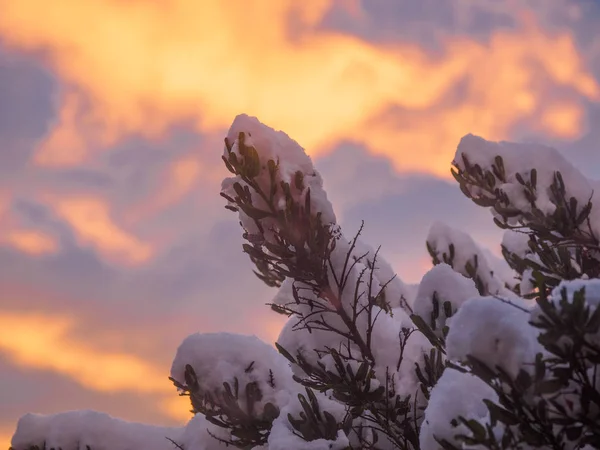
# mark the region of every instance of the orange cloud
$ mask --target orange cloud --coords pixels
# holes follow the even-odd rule
[[[0,312],[0,349],[13,363],[22,367],[39,370],[49,370],[69,377],[88,389],[103,392],[136,392],[149,395],[166,408],[166,413],[172,418],[183,421],[189,419],[188,406],[186,400],[177,396],[176,390],[167,378],[168,368],[157,368],[133,354],[103,351],[88,344],[74,341],[68,336],[75,323],[72,318],[63,316],[51,316],[22,313]]]
[[[2,239],[7,243],[19,250],[32,255],[41,255],[55,252],[58,247],[56,240],[53,237],[36,230],[9,230]]]
[[[153,252],[151,245],[142,241],[134,235],[130,234],[119,227],[113,220],[110,213],[110,207],[103,199],[95,197],[72,197],[51,200],[58,215],[63,219],[68,222],[75,232],[81,244],[91,246],[108,258],[135,264],[139,264],[145,262],[152,256]]]
[[[558,133],[566,135],[571,131],[569,130],[577,129],[578,124],[581,124],[584,119],[581,106],[575,103],[565,102],[560,105],[551,105],[543,111],[541,118],[541,124],[543,128],[553,129]]]
[[[17,364],[38,369],[50,370],[70,376],[86,387],[100,391],[120,391],[129,389],[144,393],[153,392],[162,384],[169,386],[165,381],[165,374],[135,357],[127,354],[108,354],[68,340],[67,335],[73,324],[73,320],[65,317],[54,317],[5,313],[0,314],[0,346]]]
[[[83,114],[71,118],[76,102],[67,96],[62,108],[63,119],[40,150],[37,163],[74,164],[81,160],[88,124],[93,122],[95,138],[106,143],[132,132],[155,137],[176,121],[193,120],[200,132],[222,132],[237,113],[246,112],[290,134],[317,156],[343,138],[363,143],[376,153],[390,157],[397,169],[430,172],[446,177],[455,144],[464,133],[473,132],[494,139],[506,138],[515,123],[524,120],[551,136],[571,139],[582,133],[583,106],[575,101],[579,98],[600,99],[600,88],[582,61],[571,35],[566,32],[546,32],[526,16],[519,30],[495,30],[486,44],[459,36],[445,38],[442,54],[434,57],[415,45],[399,42],[392,45],[376,45],[346,34],[313,28],[336,0],[297,2],[293,0],[242,2],[180,0],[148,2],[111,0],[58,0],[49,10],[41,0],[0,0],[0,34],[6,43],[24,50],[45,50],[51,64],[67,86],[75,86],[89,109]],[[568,100],[548,96],[548,88],[559,87],[570,92]],[[343,3],[356,18],[363,14],[353,1]],[[292,15],[297,26],[292,30],[289,19]],[[456,85],[465,82],[459,92]]]

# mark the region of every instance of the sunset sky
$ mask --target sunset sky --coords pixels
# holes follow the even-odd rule
[[[49,413],[72,409],[96,409],[131,420],[162,424],[182,423],[190,415],[167,378],[176,347],[191,332],[230,331],[256,335],[272,343],[283,322],[264,305],[275,293],[253,276],[248,258],[243,254],[237,217],[223,208],[219,182],[227,175],[221,160],[224,135],[236,114],[247,113],[295,138],[313,158],[345,231],[351,235],[365,218],[365,240],[381,249],[405,282],[417,282],[430,265],[424,243],[429,226],[437,219],[471,233],[479,242],[497,250],[500,232],[493,228],[489,213],[465,200],[450,176],[450,164],[460,137],[470,132],[489,139],[534,140],[555,146],[587,175],[600,179],[600,66],[600,2],[595,0],[252,0],[0,0],[0,447],[6,447],[18,417],[27,412]]]

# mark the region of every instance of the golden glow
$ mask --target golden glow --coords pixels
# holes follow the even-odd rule
[[[34,230],[11,230],[6,233],[4,237],[5,242],[21,251],[22,251],[31,255],[41,255],[55,252],[58,246],[56,240],[50,236]]]
[[[168,379],[168,368],[154,366],[133,354],[109,352],[94,347],[89,344],[75,341],[69,334],[75,322],[70,317],[35,314],[4,312],[0,312],[0,352],[8,357],[11,361],[19,366],[39,370],[49,370],[71,378],[81,385],[91,390],[103,392],[137,392],[148,395],[156,400],[158,404],[157,408],[164,409],[166,415],[182,422],[190,418],[189,409],[189,399],[177,396],[176,389]]]
[[[566,102],[561,105],[551,106],[543,111],[541,119],[541,124],[546,128],[550,128],[559,132],[566,134],[584,120],[583,114],[583,110],[580,105],[573,103],[566,103]]]
[[[71,225],[83,245],[90,245],[107,257],[135,264],[143,263],[152,256],[152,249],[150,245],[141,241],[135,236],[121,229],[114,221],[110,213],[110,207],[106,201],[98,197],[72,197],[52,200],[57,214]]]
[[[14,364],[31,369],[52,371],[71,378],[87,389],[103,392],[138,392],[149,396],[157,402],[157,409],[163,411],[165,415],[183,424],[190,419],[189,398],[178,396],[176,389],[168,379],[168,368],[154,366],[133,354],[109,352],[94,347],[89,344],[75,341],[69,334],[75,322],[71,317],[0,311],[0,352],[8,357]],[[0,443],[4,440],[4,436],[0,435]]]
[[[66,317],[51,317],[44,315],[28,315],[3,312],[0,316],[0,349],[16,363],[23,366],[37,369],[50,370],[66,375],[78,381],[81,385],[94,390],[109,392],[127,390],[148,393],[163,392],[168,390],[173,391],[166,377],[165,372],[157,369],[137,357],[123,353],[107,353],[70,340],[68,334],[73,325],[73,320]]]
[[[173,385],[172,387],[172,392],[170,396],[164,398],[160,403],[161,410],[168,416],[178,421],[183,424],[190,420],[193,416],[190,411],[191,409],[190,398],[186,396],[179,396],[176,391]],[[170,381],[166,380],[169,384]]]
[[[6,430],[1,430],[0,433],[0,447],[6,449],[10,448],[12,436],[14,430],[10,430],[8,429]]]
[[[435,57],[415,45],[399,42],[382,47],[339,32],[313,29],[335,0],[297,2],[292,0],[240,2],[182,0],[145,2],[112,0],[58,0],[41,16],[42,0],[0,0],[0,34],[8,44],[23,49],[44,49],[60,78],[78,90],[64,97],[61,120],[36,157],[39,164],[78,164],[89,150],[81,144],[91,139],[107,143],[133,131],[153,138],[177,121],[192,120],[200,132],[223,132],[237,113],[246,112],[291,135],[316,156],[344,138],[365,144],[372,152],[390,157],[397,169],[448,175],[449,162],[459,137],[470,131],[494,139],[506,138],[514,124],[524,119],[548,135],[571,139],[582,133],[582,106],[567,98],[549,97],[547,87],[565,87],[573,96],[599,100],[599,86],[585,67],[568,32],[547,34],[529,17],[523,16],[520,29],[494,31],[486,45],[464,37],[446,37],[442,54]],[[363,15],[355,1],[340,2],[355,18]],[[295,22],[294,30],[288,25],[291,14]],[[71,112],[81,110],[76,119]]]

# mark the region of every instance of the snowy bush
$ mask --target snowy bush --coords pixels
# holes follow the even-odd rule
[[[244,114],[235,119],[225,140],[223,161],[232,176],[223,181],[221,193],[230,209],[238,214],[244,238],[243,250],[255,266],[255,274],[268,285],[278,289],[270,308],[289,317],[274,347],[253,337],[224,333],[191,335],[180,345],[172,365],[171,380],[181,395],[189,396],[194,418],[182,428],[161,428],[129,423],[96,412],[70,412],[48,416],[28,414],[19,420],[12,444],[15,450],[35,448],[89,449],[163,449],[208,450],[232,447],[247,449],[380,449],[425,450],[471,448],[507,449],[534,448],[567,449],[600,447],[600,265],[599,257],[600,210],[593,208],[596,182],[586,178],[552,149],[533,145],[489,142],[468,134],[459,144],[452,171],[463,193],[478,205],[492,209],[494,223],[507,230],[502,243],[503,260],[477,244],[469,236],[440,223],[433,224],[426,243],[434,265],[417,288],[402,283],[378,251],[360,241],[360,232],[351,236],[341,229],[323,187],[323,180],[303,148],[281,131],[276,131]]]

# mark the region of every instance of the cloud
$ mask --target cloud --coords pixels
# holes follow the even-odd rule
[[[87,387],[95,390],[111,392],[129,390],[145,393],[163,392],[161,387],[164,383],[164,374],[139,358],[122,353],[107,353],[67,340],[68,331],[73,327],[73,319],[68,317],[53,317],[46,315],[18,314],[3,312],[0,316],[0,348],[17,364],[38,369],[48,369],[68,375]]]
[[[0,135],[2,139],[0,143],[0,185],[4,185],[9,181],[15,181],[15,175],[23,169],[38,143],[51,126],[51,120],[55,107],[52,95],[54,87],[54,81],[50,75],[33,61],[16,54],[9,54],[0,46],[0,116]]]
[[[219,331],[253,333],[272,343],[284,320],[263,306],[275,293],[253,276],[248,258],[241,251],[241,229],[218,195],[220,179],[226,175],[220,157],[224,130],[238,112],[248,112],[285,131],[309,150],[324,177],[326,188],[348,235],[365,219],[364,241],[381,248],[405,281],[417,281],[430,265],[424,243],[429,224],[439,219],[470,232],[481,242],[492,247],[500,240],[487,211],[472,205],[446,177],[458,138],[470,131],[493,139],[523,137],[552,142],[589,174],[599,173],[595,129],[580,139],[598,107],[597,59],[581,38],[592,24],[591,14],[569,18],[562,0],[526,1],[510,5],[494,1],[458,1],[441,7],[439,2],[326,0],[237,3],[183,0],[146,2],[113,0],[60,0],[49,10],[36,0],[0,1],[0,40],[11,50],[0,55],[0,113],[0,304],[0,328],[11,335],[0,335],[0,352],[8,357],[0,362],[0,396],[10,403],[9,411],[0,411],[0,434],[26,411],[50,412],[90,407],[135,420],[176,422],[186,413],[165,376],[177,345],[189,333]],[[535,20],[523,13],[524,6],[536,12]],[[134,379],[147,375],[138,387]]]
[[[85,117],[80,117],[81,110],[80,105],[80,98],[74,94],[70,94],[63,97],[59,112],[59,116],[50,134],[46,136],[42,145],[37,149],[34,161],[35,163],[46,166],[69,166],[76,165],[84,160],[88,146],[92,141],[94,130],[93,124],[88,124]]]
[[[54,252],[57,248],[57,242],[53,237],[36,230],[10,230],[3,238],[2,240],[9,245],[11,245],[20,250],[31,255],[41,255]]]
[[[262,284],[252,273],[250,261],[241,251],[241,232],[232,214],[229,221],[215,224],[206,236],[183,235],[149,263],[141,266],[113,266],[90,248],[80,247],[76,236],[71,236],[65,229],[65,224],[58,222],[53,227],[43,219],[39,211],[35,214],[42,226],[50,229],[62,240],[56,253],[39,258],[32,258],[26,253],[0,248],[0,263],[4,269],[0,274],[1,300],[4,310],[19,314],[29,311],[42,315],[65,311],[74,319],[68,332],[82,341],[116,353],[123,348],[123,342],[127,342],[132,353],[157,365],[168,366],[178,344],[190,333],[224,331],[254,333],[268,342],[274,342],[283,321],[265,306],[276,292]],[[179,222],[173,216],[171,224]]]
[[[109,412],[129,420],[140,420],[158,424],[163,423],[176,424],[181,422],[182,416],[174,417],[169,415],[155,397],[132,390],[115,392],[88,390],[72,378],[50,370],[39,370],[12,363],[5,353],[1,353],[3,357],[0,363],[0,369],[3,381],[0,385],[0,396],[3,401],[3,407],[0,411],[0,425],[9,421],[11,428],[5,430],[7,435],[13,433],[15,418],[28,412],[35,412],[45,414],[77,409],[95,409]],[[177,393],[174,387],[167,397],[178,398]],[[164,383],[169,387],[170,381],[165,376]],[[5,443],[0,433],[0,443]],[[185,404],[181,409],[186,411]],[[5,431],[3,426],[0,430]]]
[[[573,35],[566,29],[548,31],[518,7],[512,14],[513,28],[494,28],[482,42],[462,34],[443,34],[439,51],[434,54],[417,44],[398,41],[375,44],[366,39],[320,26],[331,7],[341,5],[333,1],[299,3],[290,1],[230,5],[217,1],[176,0],[166,5],[160,2],[87,1],[63,0],[43,17],[36,13],[39,0],[1,1],[0,35],[11,47],[35,51],[43,50],[50,65],[61,78],[64,88],[60,120],[36,157],[39,164],[79,164],[99,147],[110,145],[132,132],[155,138],[171,126],[187,119],[202,133],[222,133],[237,113],[245,111],[290,134],[316,155],[324,153],[340,139],[353,140],[390,159],[398,170],[426,172],[448,177],[448,162],[459,137],[469,131],[494,139],[507,138],[515,124],[524,121],[544,133],[566,139],[577,138],[585,129],[584,99],[599,101],[600,88],[576,49]],[[357,16],[363,14],[352,1],[340,4]],[[93,33],[88,29],[89,17],[94,17]]]
[[[162,372],[162,386],[156,386],[159,393],[141,392],[135,388],[118,391],[97,390],[86,388],[74,377],[69,373],[62,373],[51,368],[42,368],[39,364],[34,367],[24,364],[17,364],[4,349],[0,347],[0,371],[2,378],[0,385],[0,397],[2,401],[0,412],[0,445],[7,449],[18,418],[28,412],[47,414],[80,409],[96,409],[124,419],[162,425],[180,425],[190,418],[188,399],[179,397],[175,389],[167,378],[169,367],[158,367]],[[99,353],[97,348],[90,353],[86,352],[78,364],[88,364],[97,370],[96,377],[102,377],[102,369],[96,366],[99,361],[91,358]],[[47,342],[43,342],[45,352],[48,356],[52,351]],[[52,318],[46,317],[44,324],[52,323]],[[40,332],[32,329],[26,330],[28,334]]]
[[[110,213],[110,206],[102,198],[82,197],[52,199],[55,212],[63,219],[67,221],[75,232],[82,245],[91,245],[109,258],[122,258],[131,263],[138,264],[147,261],[152,255],[152,246],[124,230],[115,223]]]
[[[586,135],[580,139],[567,145],[557,146],[562,152],[565,157],[569,160],[585,175],[594,179],[600,180],[600,153],[598,143],[600,140],[600,129],[597,127],[592,127]],[[590,123],[600,123],[600,107],[590,108]],[[548,144],[556,146],[556,142],[549,141]],[[539,136],[536,140],[540,141]]]
[[[153,365],[138,356],[121,351],[113,352],[93,346],[87,345],[68,336],[75,320],[71,317],[63,315],[0,312],[0,353],[4,353],[12,363],[20,367],[32,370],[53,372],[70,378],[88,390],[106,393],[136,393],[144,395],[153,400],[154,408],[162,410],[162,415],[183,423],[190,418],[188,401],[184,398],[177,396],[176,390],[167,379],[167,370]]]

